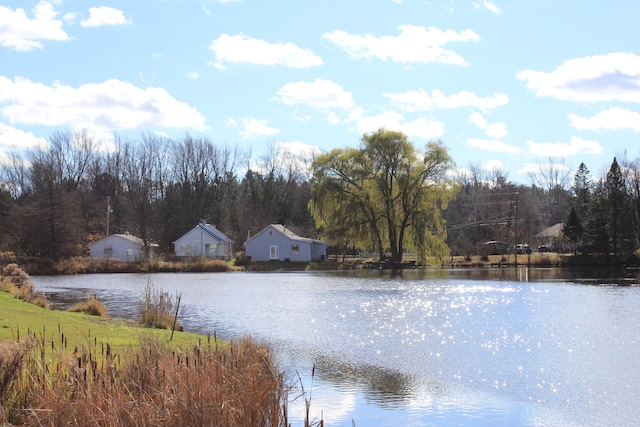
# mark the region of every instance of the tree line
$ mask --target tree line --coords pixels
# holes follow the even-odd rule
[[[169,139],[154,135],[142,135],[138,140],[115,140],[115,149],[104,151],[87,132],[56,132],[50,137],[48,146],[12,153],[2,168],[2,187],[0,191],[1,248],[25,255],[57,259],[87,254],[88,244],[105,236],[107,231],[107,209],[109,209],[109,229],[111,234],[128,232],[142,239],[146,244],[157,243],[163,251],[170,253],[173,249],[172,242],[203,220],[208,221],[240,244],[269,223],[294,224],[302,233],[314,233],[315,228],[307,207],[310,189],[302,158],[283,151],[270,142],[267,154],[252,163],[251,153],[229,145],[218,145],[206,138],[194,138],[188,135],[180,139]]]
[[[173,253],[173,241],[204,219],[235,240],[238,252],[243,242],[270,223],[280,223],[302,235],[327,240],[333,254],[359,250],[375,253],[380,257],[399,262],[406,251],[416,252],[419,257],[478,254],[484,241],[501,240],[510,244],[536,242],[535,236],[545,227],[563,222],[566,242],[572,250],[618,257],[631,255],[637,249],[640,235],[640,160],[616,159],[601,177],[591,175],[583,163],[574,174],[560,161],[551,159],[529,175],[529,185],[512,183],[503,169],[486,170],[476,163],[457,170],[443,143],[437,140],[416,148],[403,133],[383,129],[364,135],[359,147],[334,150],[314,157],[291,154],[272,141],[263,156],[253,160],[251,151],[187,135],[176,140],[146,133],[135,139],[116,139],[108,151],[87,132],[53,132],[46,146],[10,153],[2,166],[0,193],[0,249],[24,255],[57,259],[88,254],[88,244],[110,233],[130,232],[148,244],[156,242],[165,253]]]

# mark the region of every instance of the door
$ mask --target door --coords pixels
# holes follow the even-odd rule
[[[279,245],[270,245],[270,254],[269,259],[272,260],[279,260]]]

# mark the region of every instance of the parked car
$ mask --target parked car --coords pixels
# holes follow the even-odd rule
[[[517,244],[515,247],[515,253],[518,254],[531,254],[532,251],[531,250],[530,246],[527,244]]]
[[[500,241],[488,241],[483,244],[482,253],[484,255],[501,255],[509,253],[509,246],[507,243]]]

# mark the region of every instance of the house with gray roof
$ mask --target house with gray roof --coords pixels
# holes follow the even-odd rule
[[[178,257],[204,257],[208,259],[230,259],[233,254],[233,241],[214,226],[203,221],[187,232],[174,242],[175,254]]]
[[[151,244],[145,249],[144,241],[140,238],[130,235],[128,232],[123,234],[113,234],[90,244],[90,257],[93,259],[111,259],[126,262],[137,262],[148,258],[153,255],[153,250],[159,246],[156,244]]]
[[[327,248],[327,244],[319,240],[309,238],[301,237],[283,225],[279,224],[270,224],[258,233],[250,238],[245,243],[246,255],[254,261],[297,261],[301,262],[322,261],[326,260]]]

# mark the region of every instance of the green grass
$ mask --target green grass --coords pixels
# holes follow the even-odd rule
[[[179,427],[198,425],[223,425],[231,427],[278,426],[288,425],[287,399],[292,387],[273,362],[267,348],[256,344],[249,338],[225,342],[194,334],[175,332],[171,341],[171,331],[143,328],[125,320],[111,320],[80,313],[51,311],[17,299],[8,292],[0,292],[0,425],[61,425],[78,427],[112,425],[168,425]]]
[[[151,334],[162,340],[170,341],[171,330],[159,330],[139,327],[137,323],[121,319],[107,319],[80,313],[64,312],[45,309],[16,299],[10,294],[6,292],[0,292],[0,341],[15,341],[31,335],[37,335],[38,339],[46,341],[49,349],[54,348],[59,349],[62,344],[61,334],[68,345],[81,346],[100,346],[109,344],[114,351],[119,351],[125,348],[137,345],[143,335]],[[176,331],[173,333],[172,346],[179,348],[185,348],[206,338],[201,335]]]

